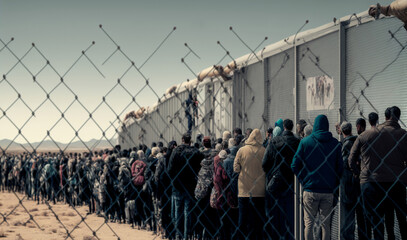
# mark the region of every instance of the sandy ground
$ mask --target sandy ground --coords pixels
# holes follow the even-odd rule
[[[42,240],[49,239],[66,239],[67,235],[67,231],[70,232],[73,239],[89,240],[98,239],[93,237],[92,231],[96,231],[96,236],[100,239],[118,239],[118,236],[121,240],[128,239],[139,240],[152,239],[162,239],[150,232],[141,230],[137,230],[126,224],[111,223],[105,224],[104,219],[93,214],[87,216],[88,207],[84,206],[75,208],[77,211],[65,204],[59,203],[50,205],[51,209],[45,204],[41,204],[37,205],[34,201],[23,199],[20,205],[18,198],[22,199],[24,196],[19,194],[0,192],[0,239],[38,239]],[[81,222],[81,216],[85,217],[85,222]],[[29,212],[32,216],[34,220],[30,220]],[[3,222],[5,215],[7,222]],[[61,222],[58,221],[56,215]]]

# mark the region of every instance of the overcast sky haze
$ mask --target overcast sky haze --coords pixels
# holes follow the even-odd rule
[[[14,40],[7,46],[20,58],[35,44],[51,63],[58,73],[64,74],[81,55],[81,51],[89,47],[94,40],[96,42],[85,54],[96,64],[97,69],[83,56],[66,76],[63,81],[69,86],[70,90],[60,83],[59,76],[47,65],[36,78],[39,84],[48,92],[55,88],[50,95],[52,102],[48,100],[46,94],[22,65],[18,63],[13,70],[8,72],[18,61],[0,41],[0,71],[19,93],[28,107],[18,98],[18,94],[3,80],[0,84],[0,138],[14,139],[18,134],[17,128],[22,128],[22,133],[29,142],[41,141],[54,124],[59,122],[51,131],[51,136],[55,141],[68,142],[75,138],[75,132],[72,127],[77,130],[88,120],[89,115],[75,99],[75,93],[80,101],[91,113],[101,102],[104,95],[109,106],[103,103],[93,115],[97,125],[90,119],[79,131],[79,136],[84,140],[103,137],[101,129],[107,129],[106,134],[110,137],[114,135],[114,128],[109,128],[111,121],[116,128],[120,125],[110,107],[123,119],[125,113],[138,109],[138,104],[131,104],[131,97],[121,88],[116,88],[106,96],[131,63],[117,51],[104,65],[103,63],[115,50],[115,46],[99,27],[99,23],[139,67],[176,25],[177,28],[158,51],[141,70],[156,93],[161,96],[168,87],[196,77],[180,61],[189,50],[184,46],[185,42],[199,55],[200,59],[190,54],[186,60],[195,73],[218,62],[226,54],[217,44],[218,39],[228,49],[233,57],[237,58],[250,52],[229,29],[230,25],[248,45],[254,48],[267,36],[269,38],[260,48],[278,41],[295,33],[307,19],[310,21],[304,30],[320,26],[340,17],[365,11],[377,1],[365,0],[295,0],[267,1],[263,0],[247,1],[236,0],[232,1],[195,1],[135,0],[109,1],[105,0],[91,1],[78,0],[62,1],[49,0],[23,1],[0,0],[0,38],[5,44],[14,36]],[[146,84],[143,78],[133,67],[120,81],[131,94],[135,94]],[[35,49],[31,49],[22,62],[34,75],[44,67],[46,62]],[[153,105],[157,100],[156,96],[147,86],[135,100],[142,106]],[[69,107],[61,121],[61,113],[55,108],[54,103],[62,112]],[[14,140],[21,143],[27,143],[23,137],[19,136]],[[221,64],[226,65],[231,60],[227,58]],[[392,1],[387,0],[380,3],[387,4]],[[30,110],[36,110],[33,118]],[[6,110],[6,116],[1,112]]]

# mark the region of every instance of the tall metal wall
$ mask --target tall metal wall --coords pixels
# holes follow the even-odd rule
[[[402,114],[401,119],[405,124],[407,120],[407,56],[406,51],[400,52],[402,48],[398,42],[405,44],[407,41],[407,35],[405,30],[399,28],[403,25],[397,18],[387,18],[360,25],[360,26],[346,29],[346,113],[348,121],[354,124],[357,118],[363,117],[367,119],[369,112],[378,112],[380,122],[384,122],[384,112],[386,108],[395,105],[400,107]],[[391,37],[391,33],[395,33],[395,39]]]
[[[266,129],[280,118],[290,118],[296,121],[304,118],[310,125],[318,114],[326,114],[330,122],[330,131],[335,132],[334,124],[343,119],[354,123],[357,117],[367,117],[369,112],[376,111],[382,117],[385,108],[391,105],[407,106],[407,99],[402,97],[407,90],[405,78],[407,70],[406,66],[407,54],[398,54],[400,47],[399,43],[391,38],[388,30],[395,31],[398,39],[405,41],[407,37],[403,31],[397,31],[402,24],[396,18],[387,18],[374,21],[369,21],[354,25],[357,19],[352,19],[342,27],[338,24],[326,27],[315,33],[303,36],[296,43],[274,52],[271,56],[250,62],[235,72],[231,81],[224,82],[220,79],[211,80],[198,86],[199,116],[197,127],[193,132],[220,138],[223,130],[231,130],[235,127]],[[159,105],[158,110],[151,113],[136,124],[127,124],[128,133],[122,132],[121,137],[131,136],[145,143],[156,141],[160,138],[165,142],[172,140],[179,140],[183,132],[187,131],[187,121],[182,103],[187,99],[187,92],[184,91],[163,101]],[[333,103],[320,110],[307,110],[307,82],[309,78],[324,76],[333,79]],[[407,115],[402,112],[402,121],[407,122]],[[394,59],[398,62],[386,68]],[[381,73],[376,72],[381,69],[385,70]],[[143,134],[139,128],[145,130]]]
[[[260,128],[262,132],[280,118],[289,118],[295,120],[304,119],[312,126],[316,115],[326,114],[330,122],[330,130],[337,137],[334,126],[336,122],[344,120],[350,121],[354,125],[357,118],[361,117],[366,118],[370,112],[377,112],[380,117],[380,122],[384,122],[384,112],[387,107],[397,105],[402,109],[402,126],[407,120],[407,80],[407,55],[404,50],[407,39],[407,35],[400,21],[394,18],[386,18],[373,21],[367,15],[327,26],[311,34],[302,35],[296,42],[275,50],[265,58],[246,62],[243,67],[235,71],[231,81],[225,82],[220,79],[207,81],[198,87],[198,99],[200,103],[198,127],[194,131],[195,135],[200,133],[214,137],[221,137],[223,130],[231,130],[236,127],[245,128]],[[186,131],[187,121],[181,103],[187,99],[187,92],[182,92],[162,102],[157,111],[150,114],[140,121],[129,122],[120,134],[120,143],[130,147],[134,141],[148,144],[161,138],[165,142],[175,140],[179,141],[182,133]],[[310,108],[312,104],[319,105],[317,98],[307,102],[307,94],[312,95],[312,89],[309,88],[313,78],[322,76],[332,80],[332,89],[333,99],[332,103],[317,110]],[[333,220],[332,233],[333,239],[339,238],[340,218],[336,212]],[[299,219],[297,228],[299,239],[302,235]],[[328,97],[327,89],[325,84],[324,94]],[[297,219],[301,218],[298,211]]]
[[[270,125],[274,125],[277,120],[281,118],[287,118],[294,119],[294,115],[295,107],[293,94],[294,84],[294,53],[293,49],[288,49],[288,50],[272,56],[268,58],[268,104],[269,109],[268,112],[268,118]]]

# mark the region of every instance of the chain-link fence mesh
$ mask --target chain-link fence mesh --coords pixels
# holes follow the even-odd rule
[[[187,239],[364,239],[407,239],[406,228],[406,133],[404,129],[407,84],[405,80],[407,35],[401,23],[396,18],[384,18],[373,21],[367,14],[355,15],[307,32],[302,32],[260,50],[267,37],[255,48],[250,47],[231,26],[230,31],[251,53],[236,59],[222,43],[218,42],[222,55],[214,65],[196,74],[191,58],[201,59],[195,48],[185,43],[185,55],[180,61],[192,74],[193,79],[171,87],[162,95],[153,88],[149,78],[142,69],[174,33],[175,26],[139,67],[101,24],[100,29],[115,48],[102,63],[106,66],[114,55],[121,55],[128,64],[95,107],[89,107],[70,85],[70,75],[85,61],[99,77],[105,78],[102,68],[92,58],[93,41],[65,72],[60,72],[35,43],[20,56],[13,49],[13,40],[1,40],[0,54],[12,62],[0,81],[0,94],[6,96],[1,103],[0,126],[15,129],[15,138],[1,142],[0,182],[2,194],[8,192],[15,204],[7,209],[0,204],[0,226],[21,226],[45,230],[38,208],[27,207],[33,201],[37,202],[46,216],[54,220],[53,233],[60,233],[59,238],[107,238],[128,239],[146,230],[154,233],[150,238]],[[33,142],[24,134],[38,115],[47,114],[51,107],[56,116],[48,116],[54,120],[39,142]],[[20,82],[30,81],[41,93],[41,97],[22,93]],[[157,98],[157,104],[147,107],[138,102],[145,91]],[[125,81],[131,71],[135,71],[140,80],[135,92]],[[90,124],[100,134],[100,138],[90,142],[84,141]],[[54,138],[60,130],[72,137],[67,144],[61,144]],[[67,213],[61,214],[61,206],[69,207],[75,224],[66,222]],[[72,111],[80,111],[87,116],[82,123],[72,119]],[[26,59],[35,54],[43,64],[33,68]],[[26,218],[17,224],[12,221],[19,207]],[[119,91],[125,102],[116,107],[114,91]],[[44,83],[42,74],[46,72],[55,81]],[[16,79],[13,73],[23,71],[25,79]],[[59,98],[61,91],[70,97]],[[373,125],[366,127],[366,120]],[[33,104],[33,98],[41,100]],[[25,109],[16,113],[13,109]]]

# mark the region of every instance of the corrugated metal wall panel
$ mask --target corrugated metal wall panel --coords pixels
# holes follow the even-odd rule
[[[223,82],[222,80],[214,83],[214,94],[215,98],[213,103],[214,107],[214,132],[216,137],[218,138],[222,137],[223,131],[227,130],[232,131],[233,129],[232,125],[233,109],[232,99],[231,99],[232,83],[231,81],[227,82]]]
[[[303,44],[297,48],[297,57],[298,61],[297,74],[297,95],[298,119],[304,119],[313,125],[315,117],[320,114],[324,114],[328,117],[330,124],[330,131],[335,134],[335,123],[339,121],[340,93],[340,71],[339,36],[339,32],[334,32],[312,41]],[[311,77],[325,76],[333,79],[334,95],[332,104],[326,109],[320,110],[307,110],[307,79]],[[334,214],[332,220],[331,239],[338,239],[339,235],[339,206],[337,205],[334,211]],[[325,98],[328,90],[324,90]],[[337,136],[337,134],[332,135]]]
[[[297,101],[299,113],[298,119],[304,119],[312,124],[313,124],[315,117],[320,114],[326,114],[330,123],[330,131],[335,133],[335,123],[339,120],[340,112],[339,114],[340,100],[340,67],[339,63],[340,59],[339,52],[339,32],[335,32],[307,43],[305,43],[298,47],[298,51],[297,55],[298,61],[298,70]],[[332,105],[327,108],[329,109],[307,111],[307,79],[310,77],[315,77],[322,76],[325,75],[333,78],[334,96]]]
[[[269,90],[269,116],[268,116],[270,125],[274,127],[274,123],[280,118],[284,119],[288,118],[294,120],[294,112],[295,108],[293,95],[294,81],[294,63],[293,50],[291,49],[286,51],[279,54],[273,56],[269,58],[268,64],[269,64],[268,70]]]
[[[264,105],[264,71],[263,62],[258,62],[245,68],[246,74],[242,79],[242,85],[244,93],[244,111],[243,115],[244,119],[244,128],[259,128],[263,134],[266,128],[263,123]]]
[[[399,55],[401,47],[395,39],[392,39],[388,31],[394,32],[403,25],[398,19],[392,18],[389,18],[367,23],[354,28],[347,29],[346,34],[346,80],[347,87],[346,105],[347,118],[353,125],[358,117],[367,117],[370,112],[377,111],[380,123],[384,121],[384,112],[387,107],[397,105],[402,111],[401,119],[405,124],[407,120],[407,80],[407,55],[405,50]],[[400,43],[406,44],[407,40],[406,30],[402,29],[394,35]],[[373,79],[367,85],[365,80]],[[362,89],[365,97],[361,96]],[[395,60],[394,64],[388,65]]]

